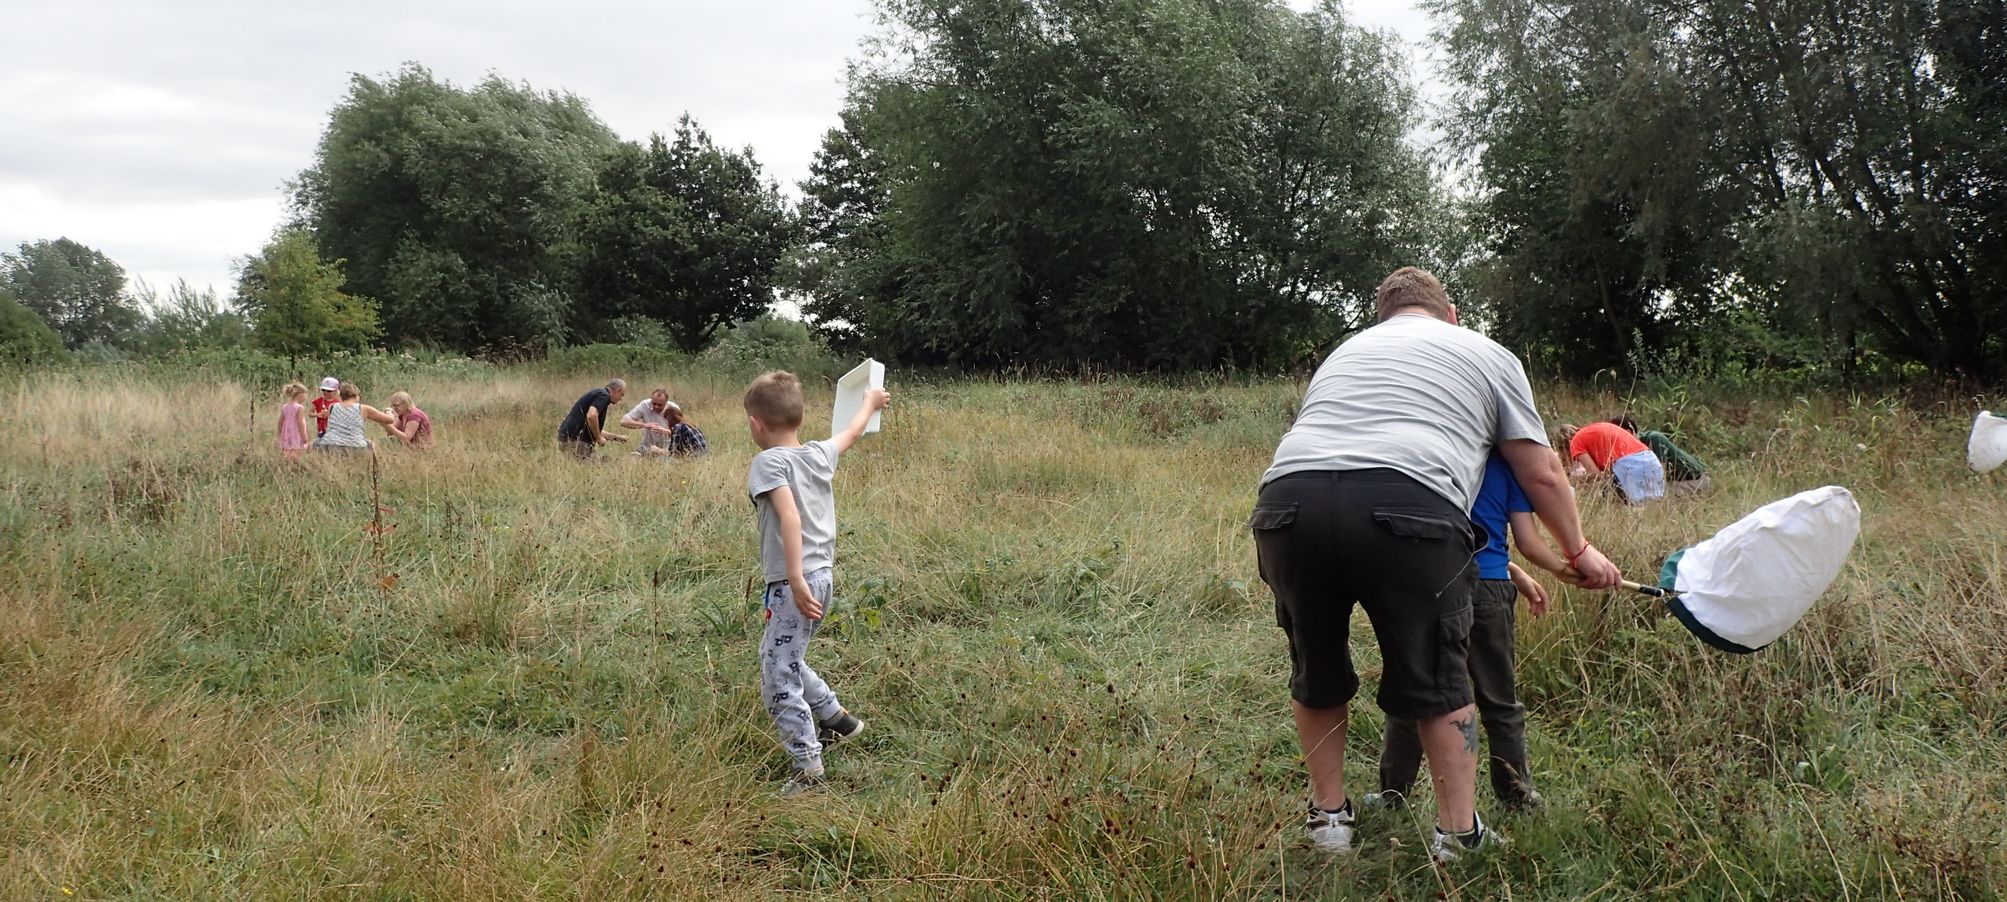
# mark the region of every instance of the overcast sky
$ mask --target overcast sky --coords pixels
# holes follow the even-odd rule
[[[539,88],[577,93],[624,139],[668,131],[686,110],[723,146],[749,147],[790,194],[842,104],[845,64],[874,25],[870,0],[577,0],[568,4],[514,0],[357,0],[339,4],[295,4],[265,0],[73,0],[9,5],[0,39],[0,250],[11,251],[24,241],[65,236],[95,248],[162,290],[177,277],[230,294],[232,261],[260,248],[283,216],[284,183],[309,164],[326,114],[344,96],[351,73],[383,75],[412,60],[455,84],[470,85],[490,72]],[[1354,21],[1399,33],[1418,56],[1430,24],[1409,0],[1350,0]]]

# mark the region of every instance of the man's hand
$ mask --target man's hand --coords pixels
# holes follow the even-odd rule
[[[1603,555],[1600,550],[1591,545],[1585,547],[1572,561],[1571,566],[1575,572],[1573,577],[1563,573],[1560,578],[1579,588],[1592,589],[1614,588],[1621,580],[1621,571]]]
[[[820,620],[824,612],[823,606],[814,596],[804,579],[796,580],[790,579],[790,585],[791,595],[794,603],[803,616],[811,620]]]
[[[864,401],[865,409],[873,411],[881,410],[889,405],[889,392],[882,388],[875,388],[867,391]]]
[[[1533,616],[1542,616],[1548,612],[1550,597],[1542,584],[1529,573],[1515,564],[1508,563],[1510,579],[1521,595],[1527,599],[1529,611]]]

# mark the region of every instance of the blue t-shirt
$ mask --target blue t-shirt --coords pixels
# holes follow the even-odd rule
[[[1472,521],[1483,529],[1487,536],[1487,544],[1475,554],[1481,579],[1509,579],[1507,538],[1508,514],[1514,512],[1533,512],[1533,508],[1505,459],[1494,450],[1486,462],[1483,480],[1470,515]]]

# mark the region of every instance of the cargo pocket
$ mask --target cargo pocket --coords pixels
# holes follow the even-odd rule
[[[1296,518],[1299,507],[1295,502],[1286,504],[1258,504],[1251,515],[1248,525],[1251,530],[1257,532],[1280,529],[1289,526]]]
[[[1258,577],[1275,592],[1277,621],[1279,626],[1286,630],[1290,627],[1290,618],[1286,610],[1282,591],[1276,589],[1269,564],[1269,555],[1283,553],[1276,543],[1281,540],[1283,531],[1293,524],[1297,516],[1299,505],[1294,503],[1257,504],[1250,518],[1248,524],[1256,542]]]
[[[1470,605],[1461,605],[1455,610],[1441,615],[1437,622],[1436,689],[1446,698],[1461,694],[1457,690],[1468,687],[1470,678],[1468,668],[1468,647],[1474,612]]]
[[[1473,553],[1478,547],[1473,541],[1474,536],[1471,522],[1466,518],[1451,519],[1435,512],[1394,508],[1376,508],[1372,514],[1375,524],[1394,535],[1412,539],[1460,542]]]

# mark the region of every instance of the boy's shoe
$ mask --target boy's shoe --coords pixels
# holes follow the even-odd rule
[[[1447,833],[1437,826],[1431,850],[1431,857],[1435,862],[1446,864],[1463,856],[1482,854],[1507,844],[1508,840],[1504,835],[1484,825],[1481,818],[1474,815],[1475,828],[1468,833],[1460,834]]]
[[[1348,799],[1338,810],[1323,810],[1311,802],[1305,824],[1305,829],[1312,844],[1320,851],[1335,854],[1345,854],[1353,851],[1354,823],[1355,819],[1352,802]]]
[[[796,770],[784,784],[779,793],[780,798],[790,798],[821,789],[825,786],[824,768],[818,767],[812,771]]]
[[[831,745],[854,738],[864,730],[866,722],[844,710],[827,720],[819,722],[817,729],[818,740],[825,746]]]

